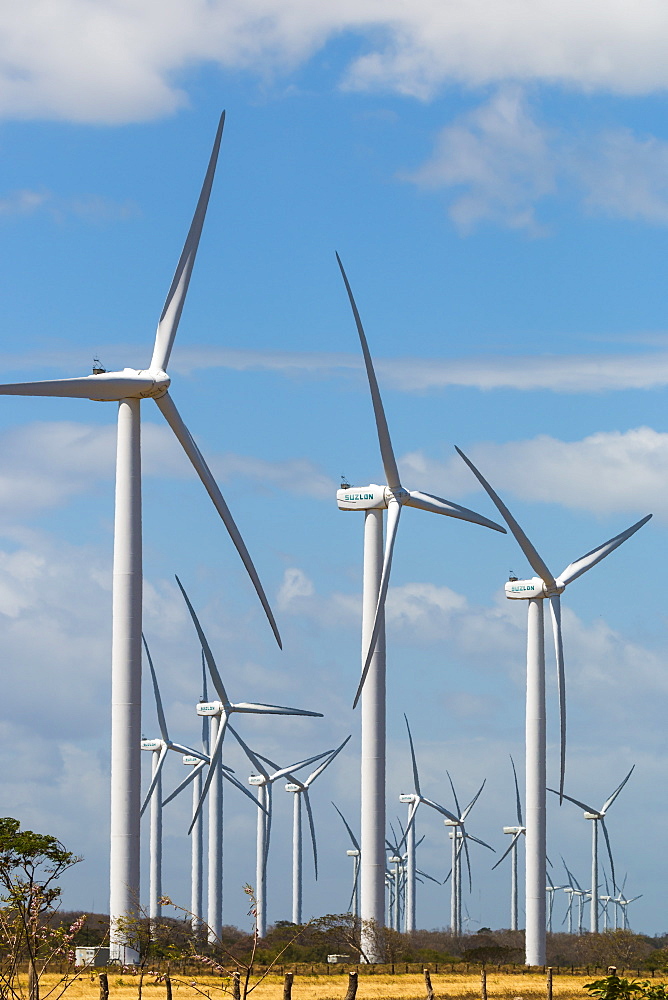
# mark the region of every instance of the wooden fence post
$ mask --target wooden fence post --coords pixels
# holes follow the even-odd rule
[[[427,1000],[434,1000],[434,993],[433,989],[429,970],[425,968],[424,970],[424,976],[427,996]]]
[[[99,974],[99,996],[100,1000],[108,1000],[109,996],[109,992],[108,977],[106,972],[104,972]]]
[[[240,973],[238,970],[233,972],[232,977],[232,994],[233,1000],[240,1000],[241,995],[240,982]]]
[[[484,966],[481,970],[481,1000],[488,1000],[487,995],[487,983],[486,970]]]
[[[547,971],[546,992],[547,1000],[553,1000],[553,967],[548,967]]]
[[[291,971],[285,974],[284,981],[283,1000],[291,1000],[293,980],[294,975]]]
[[[358,984],[358,972],[349,972],[348,977],[348,988],[344,1000],[355,1000]]]

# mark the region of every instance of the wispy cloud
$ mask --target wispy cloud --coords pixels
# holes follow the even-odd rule
[[[439,132],[432,155],[422,166],[402,178],[424,189],[449,191],[448,213],[460,230],[467,233],[484,221],[526,231],[533,236],[545,232],[535,212],[542,201],[557,194],[575,194],[585,212],[656,225],[668,225],[668,142],[653,136],[636,135],[628,129],[612,129],[577,135],[539,122],[522,88],[516,85],[505,85],[485,103],[464,114]]]
[[[97,223],[127,219],[139,215],[139,207],[132,201],[117,202],[99,195],[87,194],[66,198],[45,190],[36,190],[22,189],[11,192],[0,199],[0,217],[30,216],[40,213],[49,215],[54,221],[61,221],[68,217],[74,217],[88,222]]]

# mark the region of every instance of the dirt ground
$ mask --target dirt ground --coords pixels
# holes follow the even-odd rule
[[[359,975],[358,1000],[425,1000],[426,994],[423,974]],[[487,1000],[540,1000],[546,997],[546,978],[544,974],[513,974],[489,972],[487,976]],[[338,969],[330,975],[295,975],[291,1000],[344,1000],[349,977]],[[433,989],[438,1000],[481,1000],[480,973],[465,975],[445,973],[431,973]],[[230,993],[222,991],[220,978],[198,976],[191,978],[172,975],[173,1000],[228,1000]],[[579,975],[561,974],[553,976],[553,1000],[587,1000],[588,995],[582,986],[601,975]],[[138,993],[138,976],[108,973],[110,1000],[136,1000]],[[99,1000],[99,981],[97,976],[86,973],[68,988],[63,1000]],[[283,976],[269,975],[252,993],[254,1000],[283,1000]],[[144,982],[143,1000],[165,1000],[165,984],[147,976]],[[47,975],[40,985],[40,1000],[47,1000],[51,989],[50,1000],[57,1000],[59,992],[56,983],[59,977]]]

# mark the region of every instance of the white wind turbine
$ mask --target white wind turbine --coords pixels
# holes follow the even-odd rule
[[[309,788],[343,749],[352,737],[348,736],[339,747],[302,782],[291,774],[286,775],[289,779],[284,790],[294,794],[293,807],[293,861],[292,884],[292,924],[302,925],[303,880],[302,875],[302,797],[306,808],[312,844],[315,876],[317,881],[318,875],[318,862],[315,829],[309,794]],[[273,767],[278,767],[271,760],[258,754],[261,760]]]
[[[406,932],[414,932],[416,925],[416,857],[415,828],[416,813],[421,802],[434,809],[456,824],[459,822],[458,817],[441,805],[423,796],[421,791],[418,771],[412,736],[407,717],[404,713],[408,735],[413,775],[414,791],[410,793],[401,793],[400,801],[409,805],[406,830],[402,839],[406,841],[407,857],[406,880]]]
[[[211,191],[224,123],[224,113],[219,122],[213,148],[193,220],[158,324],[152,357],[148,369],[106,372],[96,368],[93,375],[65,379],[0,385],[0,394],[74,398],[118,402],[118,421],[112,601],[111,819],[110,888],[110,950],[113,959],[136,960],[136,953],[124,943],[117,920],[137,911],[140,879],[140,799],[142,571],[140,410],[141,400],[152,397],[196,470],[243,561],[280,646],[280,638],[274,618],[246,546],[210,470],[168,392],[170,378],[166,372],[186,296]]]
[[[210,719],[210,761],[206,779],[188,831],[191,835],[199,818],[204,801],[208,795],[209,804],[208,825],[208,870],[207,919],[209,939],[213,942],[219,937],[222,928],[223,882],[222,824],[222,777],[226,778],[245,792],[254,802],[259,803],[242,784],[232,777],[222,765],[222,750],[224,738],[230,716],[235,713],[247,714],[322,717],[322,713],[269,704],[244,702],[232,703],[228,696],[210,646],[189,598],[178,577],[176,581],[182,594],[194,625],[218,700],[197,704],[197,714]],[[165,804],[173,799],[188,783],[196,778],[198,772],[196,767],[167,798]]]
[[[567,799],[584,810],[584,818],[592,821],[592,880],[590,914],[590,932],[599,933],[598,886],[598,829],[599,823],[605,840],[610,862],[613,888],[616,887],[614,864],[608,832],[605,822],[606,813],[618,796],[633,772],[635,766],[634,764],[626,776],[604,803],[599,811],[572,797],[563,793],[563,798]],[[548,788],[552,793],[559,794],[556,790]]]
[[[408,491],[402,486],[370,353],[357,307],[343,266],[337,253],[337,258],[355,320],[363,354],[370,389],[386,484],[357,488],[343,487],[337,491],[337,505],[343,511],[365,511],[363,572],[362,621],[362,672],[353,707],[362,695],[361,808],[361,919],[382,925],[384,908],[385,857],[384,853],[386,748],[385,743],[385,600],[389,583],[393,550],[402,506],[407,506],[468,521],[504,532],[503,528],[483,516],[439,497],[419,491]],[[364,952],[370,961],[380,960],[375,943],[370,937],[365,943]],[[387,536],[383,552],[383,512],[388,509]]]
[[[336,804],[332,800],[332,804],[339,815],[343,823],[353,845],[353,848],[347,850],[346,855],[353,858],[353,878],[352,891],[348,910],[356,921],[359,915],[358,896],[358,881],[360,861],[361,854],[360,845],[357,839],[354,835],[350,826]]]
[[[462,911],[461,854],[463,850],[466,859],[469,885],[469,892],[472,892],[472,883],[470,857],[468,847],[468,839],[494,852],[494,848],[482,840],[468,833],[465,827],[465,822],[478,799],[486,783],[486,778],[477,792],[464,810],[461,810],[451,775],[446,771],[454,798],[457,814],[444,820],[445,826],[450,828],[449,835],[452,841],[451,884],[451,932],[457,936],[461,933],[462,923],[461,917]]]
[[[153,920],[159,919],[161,915],[161,907],[159,901],[162,894],[161,874],[162,870],[162,768],[169,750],[183,754],[187,754],[205,763],[208,762],[208,756],[179,743],[172,741],[169,736],[156,674],[146,639],[142,637],[151,675],[161,739],[141,739],[141,749],[152,753],[152,778],[140,812],[142,816],[150,801],[149,872],[149,918]]]
[[[498,867],[508,854],[511,854],[511,919],[510,930],[518,930],[518,844],[520,837],[526,833],[526,829],[523,824],[521,802],[516,771],[512,755],[510,758],[513,772],[516,797],[517,825],[503,827],[503,833],[513,837],[510,845],[493,867],[492,870]]]
[[[266,936],[267,920],[267,899],[266,895],[267,873],[267,864],[272,816],[272,794],[274,782],[308,765],[330,755],[335,751],[329,750],[302,760],[283,768],[264,757],[255,754],[232,727],[228,725],[230,731],[244,751],[248,759],[259,773],[250,775],[249,783],[257,788],[257,795],[260,808],[258,812],[257,830],[256,879],[255,893],[256,901],[256,920],[258,937],[262,939]],[[271,774],[264,765],[265,760],[275,770]]]
[[[457,448],[458,452],[495,504],[537,576],[529,580],[511,579],[505,586],[506,598],[528,600],[526,727],[526,916],[526,965],[546,965],[546,901],[545,896],[546,874],[546,754],[544,622],[543,601],[549,598],[556,654],[560,709],[560,738],[561,742],[559,795],[563,797],[566,728],[565,685],[560,596],[566,587],[598,563],[631,536],[651,518],[651,514],[570,564],[555,578],[506,506],[470,460]]]

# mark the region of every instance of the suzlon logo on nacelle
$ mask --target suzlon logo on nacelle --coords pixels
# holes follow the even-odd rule
[[[510,580],[504,584],[505,594],[508,599],[525,599],[542,598],[554,595],[548,592],[543,581],[539,577],[535,577],[529,580]],[[560,594],[565,588],[561,586],[554,591],[554,594]]]
[[[154,750],[161,749],[163,745],[163,741],[160,739],[141,739],[141,750]]]
[[[218,701],[212,702],[202,702],[197,704],[196,711],[199,716],[214,716],[220,714],[223,708],[222,703]]]
[[[363,488],[350,487],[337,490],[337,504],[340,510],[387,509],[386,488],[375,484],[371,484]]]

